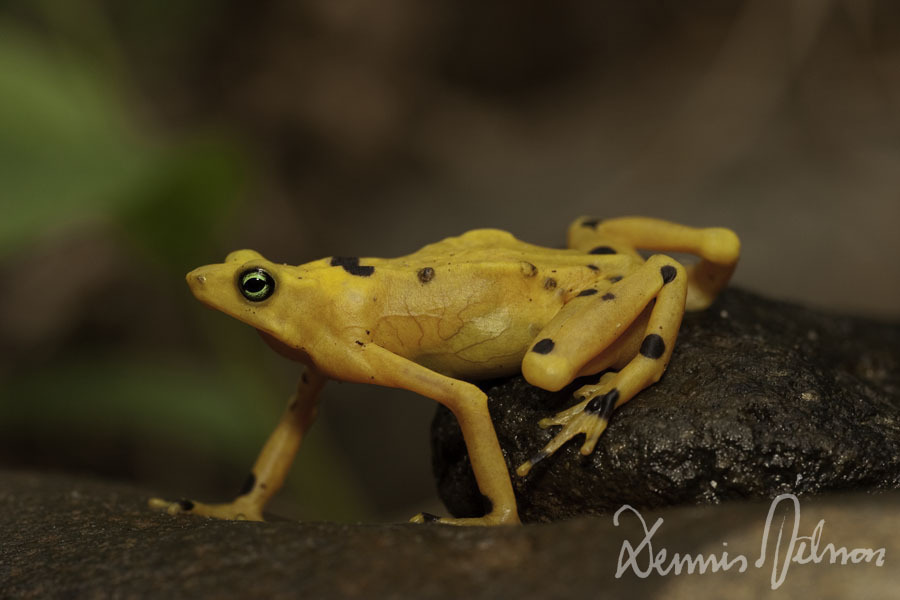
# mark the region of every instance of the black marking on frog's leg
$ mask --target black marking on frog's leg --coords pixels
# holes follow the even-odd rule
[[[536,343],[532,348],[532,351],[539,354],[547,354],[552,351],[555,345],[552,339],[548,338],[544,338]]]
[[[441,519],[438,516],[430,513],[422,512],[424,513],[420,513],[424,523],[432,523],[437,522]]]
[[[661,267],[660,271],[663,281],[663,285],[667,284],[674,280],[677,274],[677,271],[675,267],[670,265],[666,265]]]
[[[607,281],[611,282],[612,283],[616,283],[622,280],[623,276],[619,275],[615,275],[613,276],[607,277]]]
[[[548,277],[544,281],[543,287],[548,290],[552,290],[556,288],[557,287],[557,283],[556,279]]]
[[[665,351],[665,343],[660,335],[656,334],[649,334],[644,339],[639,350],[640,354],[648,358],[657,359],[663,355]]]
[[[586,220],[581,222],[581,226],[594,229],[604,220],[597,218],[584,219]]]
[[[599,246],[590,250],[588,254],[601,255],[606,255],[617,254],[616,250],[609,246]]]
[[[522,465],[521,465],[517,471],[524,471],[524,473],[518,473],[522,476],[526,475],[533,467],[552,454],[544,449],[542,449],[534,454]]]
[[[591,264],[587,264],[589,265],[585,265],[591,270],[594,271],[598,271],[599,269],[599,267],[595,265]]]
[[[493,510],[493,503],[491,499],[487,496],[481,493],[482,503],[484,510],[485,514],[490,514]]]
[[[592,288],[589,288],[582,290],[576,297],[588,296],[593,295],[598,293],[598,290]]]
[[[527,278],[536,276],[538,272],[538,268],[533,264],[524,260],[520,265],[522,274]]]
[[[620,396],[618,389],[614,388],[602,396],[598,396],[592,399],[584,408],[585,413],[597,415],[602,418],[608,421]]]
[[[366,277],[371,276],[374,272],[374,266],[359,266],[359,257],[336,257],[331,258],[330,265],[333,266],[340,266],[347,272],[352,275]]]
[[[601,299],[605,301],[609,301],[614,300],[616,296],[612,293],[608,292],[602,296]]]
[[[417,272],[417,277],[421,283],[428,283],[434,278],[435,272],[432,267],[424,267]]]
[[[193,510],[194,506],[193,502],[187,499],[183,499],[176,502],[181,510],[187,512]]]
[[[249,494],[254,488],[256,484],[256,476],[252,471],[248,476],[237,495],[242,496]]]

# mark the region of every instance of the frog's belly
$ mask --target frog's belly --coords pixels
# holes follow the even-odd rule
[[[439,317],[423,315],[383,318],[376,328],[375,337],[379,344],[396,353],[440,373],[456,378],[479,379],[510,375],[520,371],[522,358],[540,331],[550,319],[550,315],[512,315],[515,311],[501,308],[496,310],[468,317],[463,313],[452,318],[445,314]]]

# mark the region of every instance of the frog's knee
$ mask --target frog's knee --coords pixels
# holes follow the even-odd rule
[[[732,230],[725,228],[708,228],[703,230],[702,244],[700,253],[703,257],[711,262],[718,264],[729,264],[736,263],[740,254],[740,241],[737,235]]]
[[[533,385],[549,391],[558,391],[571,382],[575,375],[576,369],[568,358],[560,353],[555,341],[550,338],[543,338],[535,343],[523,358],[522,367],[522,374],[528,382]]]

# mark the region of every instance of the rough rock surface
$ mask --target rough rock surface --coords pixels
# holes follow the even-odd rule
[[[658,517],[665,519],[652,538],[654,555],[668,549],[667,565],[673,553],[708,556],[747,557],[743,573],[737,563],[726,571],[702,574],[645,573],[650,555],[643,549],[634,564],[615,577],[624,541],[637,548],[645,533],[635,514],[623,514],[617,527],[610,517],[577,519],[559,523],[499,528],[460,528],[436,525],[349,525],[279,521],[263,523],[217,521],[182,515],[174,517],[148,510],[145,491],[67,476],[0,471],[0,598],[312,598],[519,599],[586,598],[747,599],[770,598],[893,598],[900,587],[900,569],[895,568],[900,546],[900,498],[896,492],[879,496],[858,495],[803,501],[799,515],[799,536],[811,535],[819,519],[825,520],[817,563],[791,564],[780,587],[772,592],[773,544],[771,538],[763,565],[757,566],[769,503],[733,503],[725,506],[687,507],[642,514],[649,528]],[[853,548],[885,549],[882,567],[874,556],[857,564],[829,564],[831,555],[822,555],[826,543]],[[769,535],[778,536],[782,513],[789,517],[784,536],[791,535],[792,504],[785,503]],[[779,564],[783,565],[787,544],[783,541]]]
[[[669,368],[661,380],[616,411],[592,456],[580,456],[580,436],[536,466],[526,478],[513,477],[521,517],[528,521],[545,521],[613,511],[624,503],[643,508],[752,498],[769,499],[782,492],[808,494],[839,490],[874,490],[900,487],[900,325],[829,314],[762,298],[744,291],[729,289],[706,311],[686,314]],[[519,377],[485,385],[495,426],[511,472],[550,440],[556,428],[541,431],[536,422],[574,403],[571,395],[577,384],[555,394],[536,389]],[[483,515],[484,508],[473,479],[457,424],[449,411],[440,408],[434,420],[432,438],[434,467],[442,499],[455,516]]]

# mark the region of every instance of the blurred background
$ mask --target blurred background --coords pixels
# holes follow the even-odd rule
[[[300,368],[273,354],[250,328],[198,305],[182,279],[194,266],[221,261],[229,250],[250,247],[279,262],[300,263],[330,255],[394,256],[475,227],[501,227],[530,242],[559,246],[574,216],[643,214],[699,226],[731,226],[744,241],[735,283],[770,297],[895,321],[900,313],[900,120],[900,2],[868,0],[543,2],[373,0],[229,1],[0,0],[0,466],[70,471],[141,483],[152,494],[222,501],[234,496],[293,387]],[[391,521],[422,511],[443,512],[434,499],[428,440],[433,403],[410,394],[349,384],[328,384],[319,417],[273,510],[293,518]]]

